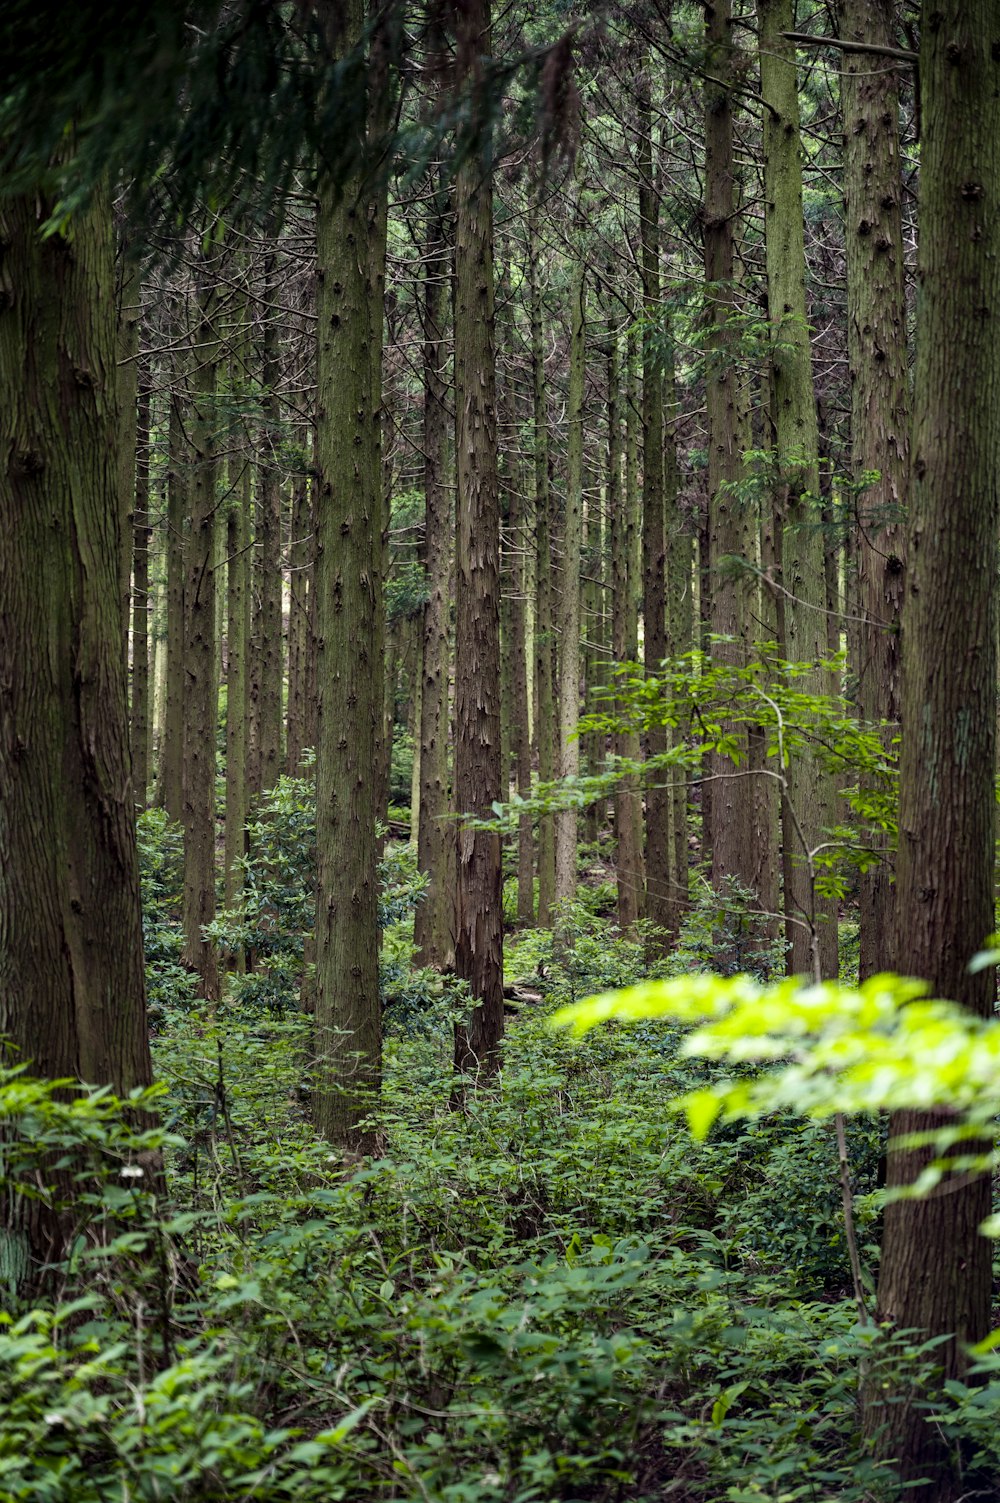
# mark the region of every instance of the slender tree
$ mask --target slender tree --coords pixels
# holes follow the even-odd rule
[[[819,500],[818,431],[806,303],[801,151],[794,46],[785,36],[793,26],[794,0],[758,0],[762,92],[764,100],[764,169],[766,255],[773,383],[773,420],[776,462],[782,479],[782,586],[784,593],[785,657],[797,663],[824,658],[828,646],[824,546]],[[817,955],[823,977],[837,977],[837,902],[818,893],[810,854],[822,845],[836,817],[832,779],[807,751],[790,759],[783,808],[783,873],[791,970],[812,975]],[[821,694],[833,688],[828,676],[816,671],[800,683]]]
[[[471,151],[458,172],[455,189],[456,238],[454,295],[457,504],[455,711],[455,792],[458,816],[488,817],[501,792],[500,745],[499,536],[500,525],[495,374],[492,173],[492,145],[488,130],[483,131],[479,150]],[[460,826],[457,839],[456,974],[469,985],[474,1007],[469,1024],[455,1027],[455,1068],[460,1076],[497,1069],[503,1026],[502,930],[500,841],[495,831]],[[461,85],[474,101],[482,84],[482,60],[490,51],[490,0],[471,0],[456,16]]]
[[[898,69],[880,62],[877,54],[845,53],[841,85],[844,137],[844,193],[848,315],[847,330],[851,385],[851,460],[856,485],[856,537],[860,626],[855,667],[861,711],[869,720],[887,723],[886,742],[890,742],[900,718],[900,619],[904,590],[903,507],[907,496],[910,426],[902,220]],[[895,893],[890,856],[883,843],[882,859],[859,878],[860,941],[859,972],[862,979],[895,965]],[[893,0],[840,0],[840,36],[856,44],[887,47],[895,41]]]
[[[578,180],[574,192],[574,244],[569,296],[570,347],[567,410],[567,463],[561,570],[559,694],[559,771],[562,779],[576,779],[580,769],[580,748],[577,733],[580,709],[581,653],[581,566],[584,518],[583,432],[584,424],[586,306],[586,265],[581,237],[582,221],[582,180]],[[574,804],[558,812],[555,827],[555,897],[557,908],[562,908],[575,897],[577,877],[577,809]]]
[[[532,367],[536,609],[534,641],[535,717],[536,752],[539,780],[544,784],[555,778],[555,645],[553,591],[551,559],[551,511],[549,465],[549,444],[537,204],[533,198],[528,209],[528,248],[527,267]],[[555,831],[553,815],[542,814],[539,821],[538,846],[538,923],[543,926],[551,925],[555,896]]]
[[[449,819],[449,713],[450,581],[455,509],[447,483],[448,435],[447,329],[451,287],[446,192],[439,172],[429,207],[425,241],[423,357],[424,371],[423,454],[425,506],[424,561],[427,594],[422,623],[422,685],[420,705],[420,802],[418,826],[418,867],[429,875],[429,887],[415,914],[414,940],[422,963],[444,967],[453,959],[454,883],[454,832]],[[435,55],[444,44],[439,31],[434,36]]]
[[[218,689],[215,649],[216,607],[216,523],[218,498],[217,423],[217,391],[220,342],[217,326],[219,299],[213,265],[204,261],[198,264],[195,312],[187,386],[189,401],[185,424],[190,446],[190,522],[185,559],[183,745],[184,908],[184,962],[199,974],[202,997],[212,1002],[220,995],[216,948],[206,939],[204,930],[216,914],[215,840],[216,836],[215,784]]]
[[[660,195],[654,171],[652,110],[648,59],[644,58],[637,84],[639,199],[639,221],[643,314],[646,327],[642,355],[642,576],[644,669],[649,677],[657,675],[667,654],[665,578],[667,541],[665,528],[663,374],[658,344],[653,332],[661,316],[660,239]],[[653,950],[663,950],[675,928],[676,913],[671,878],[671,798],[661,773],[655,775],[646,795],[646,916],[654,927]],[[652,725],[646,735],[647,756],[656,757],[667,750],[666,730],[662,725]]]

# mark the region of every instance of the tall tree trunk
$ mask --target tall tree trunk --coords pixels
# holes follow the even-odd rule
[[[855,539],[858,577],[858,613],[865,619],[855,633],[855,668],[861,712],[871,721],[888,722],[887,743],[900,720],[900,619],[904,590],[904,546],[902,510],[907,495],[910,425],[901,199],[898,71],[863,53],[845,53],[841,81],[844,139],[845,236],[847,257],[848,348],[851,379],[851,459],[855,483],[878,474],[857,497]],[[882,860],[860,876],[860,979],[895,967],[895,895],[891,857],[882,842]],[[840,28],[843,39],[878,46],[892,45],[895,37],[893,0],[840,0]]]
[[[997,586],[1000,354],[993,313],[1000,304],[1000,70],[995,7],[986,0],[936,0],[922,18],[920,64],[922,134],[918,312],[909,565],[905,617],[898,874],[899,945],[909,971],[930,981],[931,995],[954,999],[982,1018],[993,1016],[995,972],[968,973],[968,962],[994,927]],[[878,1294],[878,1319],[931,1336],[952,1335],[934,1354],[945,1382],[968,1369],[967,1344],[982,1339],[990,1328],[991,1244],[976,1230],[991,1208],[990,1176],[958,1176],[924,1199],[892,1201],[886,1209]],[[868,1409],[882,1454],[898,1456],[905,1481],[929,1476],[930,1484],[912,1490],[915,1500],[950,1500],[961,1489],[936,1426],[916,1398],[890,1383],[889,1404],[871,1390]],[[894,1150],[889,1154],[889,1187],[912,1183],[929,1152]],[[891,1118],[891,1140],[943,1125],[942,1116],[907,1111]]]
[[[535,715],[538,773],[540,783],[550,783],[555,777],[556,720],[554,666],[555,646],[551,550],[551,506],[549,476],[549,446],[537,214],[537,207],[533,199],[528,214],[528,271],[532,359],[536,614],[534,644]],[[538,849],[538,923],[543,927],[551,926],[555,899],[555,827],[552,815],[542,814],[539,820]]]
[[[318,471],[317,566],[318,735],[317,740],[317,895],[315,1033],[319,1069],[315,1102],[316,1123],[323,1134],[350,1151],[370,1151],[375,1134],[363,1123],[372,1110],[381,1075],[381,1011],[378,982],[377,770],[383,758],[383,532],[379,394],[382,341],[378,223],[380,207],[356,177],[338,186],[325,176],[320,185],[317,226],[318,393],[316,446]],[[344,7],[327,6],[332,45],[345,50],[359,43],[365,18],[361,0],[349,0]],[[380,196],[385,186],[378,184],[369,192]]]
[[[102,188],[74,217],[72,238],[38,233],[54,205],[37,194],[0,200],[4,293],[0,305],[0,645],[0,1030],[35,1076],[110,1085],[121,1094],[151,1082],[139,886],[128,732],[127,674],[122,642],[121,585],[122,529],[112,223],[106,192]],[[45,1265],[63,1257],[70,1228],[40,1199],[17,1196],[0,1231],[0,1281],[29,1291]]]
[[[267,256],[264,281],[265,302],[261,376],[263,412],[259,469],[259,521],[260,612],[259,629],[260,668],[259,727],[260,792],[273,788],[281,769],[282,681],[283,674],[282,621],[281,476],[277,461],[281,441],[279,396],[280,368],[277,325],[273,305],[277,297],[275,257],[273,252]]]
[[[827,644],[824,544],[819,503],[818,432],[806,303],[801,153],[794,47],[783,35],[793,29],[794,0],[758,0],[762,92],[764,99],[764,166],[766,257],[774,387],[773,419],[778,463],[785,492],[782,557],[786,659],[798,663],[826,656]],[[790,758],[783,808],[783,854],[786,912],[792,972],[812,975],[816,950],[823,978],[838,976],[837,902],[819,895],[811,869],[811,852],[825,840],[825,830],[836,822],[833,781],[814,756],[804,753]],[[805,692],[830,693],[836,686],[819,671],[797,681]]]
[[[246,825],[248,813],[246,768],[247,760],[247,674],[250,626],[250,514],[252,503],[251,463],[248,453],[230,461],[230,495],[226,519],[227,557],[227,681],[224,900],[227,908],[235,904],[243,888],[241,861],[246,852]],[[238,360],[232,361],[234,392],[245,397],[245,379]],[[250,343],[245,336],[244,348]]]
[[[512,713],[512,732],[515,784],[519,796],[527,800],[531,792],[531,743],[529,713],[527,628],[527,565],[528,534],[523,468],[519,454],[515,454],[512,464],[512,475],[509,529],[511,540],[511,572],[510,633]],[[521,814],[518,822],[517,871],[518,890],[517,916],[519,925],[530,926],[534,921],[534,846],[530,814]]]
[[[454,875],[454,831],[448,816],[450,806],[448,764],[449,702],[450,577],[454,534],[454,508],[447,482],[448,442],[447,329],[451,298],[451,258],[447,232],[445,189],[438,180],[428,213],[424,266],[424,401],[423,442],[425,510],[424,566],[427,594],[422,623],[423,643],[420,736],[420,805],[418,825],[418,867],[429,876],[428,890],[415,911],[414,938],[420,964],[444,967],[453,961]]]
[[[120,572],[120,590],[123,632],[123,650],[127,650],[130,612],[130,587],[132,566],[137,442],[137,407],[139,372],[140,280],[139,263],[132,254],[128,236],[123,234],[119,252],[116,295],[118,314],[118,374],[119,409],[118,452],[120,497],[122,514]]]
[[[570,285],[570,328],[566,494],[561,568],[559,698],[559,772],[562,779],[577,779],[580,768],[580,749],[577,735],[580,707],[581,639],[581,596],[580,585],[583,530],[583,422],[585,385],[586,270],[582,243],[574,246]],[[577,877],[577,808],[573,805],[557,812],[555,824],[555,903],[560,910],[575,898]],[[583,183],[577,182],[573,221],[578,238],[581,226],[580,198]],[[557,913],[557,925],[563,921]]]
[[[692,648],[692,560],[691,539],[683,527],[678,503],[680,480],[677,446],[677,425],[680,408],[677,396],[674,333],[672,311],[667,305],[663,311],[664,514],[666,558],[666,625],[668,652],[676,658]],[[669,772],[666,793],[670,808],[670,882],[673,932],[679,932],[689,898],[688,795],[686,772],[678,765]],[[682,723],[665,729],[669,745],[676,746],[684,739],[685,727]]]
[[[752,523],[749,508],[736,489],[743,470],[743,453],[749,446],[749,435],[738,395],[734,228],[736,217],[732,97],[730,87],[733,65],[731,0],[718,0],[706,8],[709,80],[705,86],[706,154],[704,224],[704,249],[707,315],[709,326],[706,402],[707,407],[711,628],[713,635],[731,640],[712,644],[712,664],[740,668],[747,663],[753,626],[753,575],[733,561],[750,564]],[[748,736],[745,730],[731,725],[728,729],[740,747],[740,763],[735,769],[729,758],[713,753],[708,760],[712,779],[710,845],[713,885],[723,892],[730,878],[752,892],[751,902],[760,902],[753,884],[756,873],[757,844],[752,781],[747,775]]]
[[[137,808],[145,808],[149,771],[150,700],[149,695],[149,557],[152,532],[149,515],[150,377],[148,361],[144,361],[140,374],[137,406],[133,548],[131,738],[133,762],[133,790]]]
[[[642,414],[643,443],[642,546],[644,665],[647,676],[656,677],[667,654],[665,581],[666,547],[663,448],[664,429],[662,365],[653,327],[662,315],[660,296],[660,197],[654,174],[650,88],[647,63],[642,75],[637,96],[638,118],[639,219],[643,312],[647,325],[643,346]],[[676,930],[676,913],[671,882],[671,801],[663,769],[653,774],[646,796],[646,917],[654,927],[650,946],[652,953],[664,952]],[[646,734],[646,757],[655,759],[667,750],[666,728],[655,724]]]
[[[627,499],[623,494],[623,452],[621,418],[621,379],[618,316],[613,310],[608,317],[607,369],[608,413],[608,470],[607,493],[612,562],[612,654],[616,663],[633,663],[637,656],[637,628],[634,605],[634,583],[630,567],[630,538]],[[632,931],[641,914],[642,885],[643,881],[641,803],[637,779],[634,775],[622,781],[615,794],[617,917],[620,929],[625,933]],[[634,731],[621,730],[615,737],[615,755],[637,762],[640,740]],[[618,712],[623,715],[627,707],[619,701]]]
[[[215,796],[218,689],[215,655],[215,578],[217,495],[217,381],[220,344],[215,323],[219,300],[213,284],[214,268],[204,262],[198,266],[197,316],[192,335],[192,357],[187,382],[190,405],[185,417],[191,452],[190,491],[190,528],[187,539],[185,582],[183,822],[184,832],[184,960],[199,975],[202,995],[207,1001],[216,1001],[220,992],[216,948],[204,938],[203,929],[215,918],[215,843],[216,837]]]
[[[307,478],[303,475],[296,478],[292,505],[289,556],[288,689],[286,724],[286,771],[291,776],[299,776],[305,746],[305,712],[309,582],[313,552],[310,499]]]
[[[455,785],[458,816],[488,817],[501,791],[499,703],[499,505],[495,365],[492,181],[492,147],[487,135],[481,152],[472,153],[459,170],[456,183],[455,328],[456,439],[458,515],[457,535],[456,716]],[[475,1006],[468,1026],[455,1026],[455,1068],[459,1075],[494,1071],[499,1065],[503,1018],[501,866],[499,837],[495,832],[460,827],[457,842],[456,974],[468,983]],[[471,0],[457,15],[459,56],[469,60],[464,85],[475,94],[482,57],[490,51],[490,0]]]
[[[160,772],[161,804],[172,820],[180,822],[183,817],[184,668],[186,531],[189,509],[189,467],[185,444],[182,399],[177,389],[169,396],[166,550],[166,692]]]

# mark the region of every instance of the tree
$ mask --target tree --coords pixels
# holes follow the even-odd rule
[[[585,384],[586,266],[582,241],[582,177],[574,184],[573,217],[574,244],[569,296],[569,380],[567,406],[566,498],[562,536],[559,681],[559,770],[561,778],[570,780],[579,776],[580,752],[577,730],[580,710],[581,564],[584,519],[583,436]],[[555,902],[562,914],[575,895],[577,876],[577,810],[573,805],[557,813],[555,831]],[[562,922],[557,911],[556,924]]]
[[[786,658],[795,663],[824,658],[827,646],[824,543],[819,512],[818,430],[806,304],[800,131],[793,44],[787,40],[794,14],[793,0],[757,0],[761,39],[761,89],[764,101],[764,167],[766,255],[773,391],[772,418],[776,466],[781,477],[782,509],[781,579]],[[812,868],[812,853],[824,842],[826,829],[835,823],[832,782],[814,757],[804,754],[791,761],[782,808],[784,893],[791,970],[812,975],[816,946],[823,977],[836,977],[838,944],[836,902],[818,892]],[[815,672],[814,687],[818,693],[830,686]]]
[[[454,293],[457,504],[455,687],[455,797],[458,815],[479,819],[490,816],[493,803],[501,797],[500,736],[499,548],[500,514],[496,423],[492,179],[492,145],[487,129],[478,151],[470,151],[458,172],[455,187],[456,228]],[[465,825],[458,830],[455,945],[456,975],[468,983],[474,1005],[469,1025],[455,1025],[455,1067],[459,1076],[497,1070],[503,1027],[501,864],[498,833]],[[490,48],[490,0],[473,0],[458,14],[456,42],[464,86],[474,98]]]
[[[920,54],[921,126],[920,289],[916,343],[910,542],[903,672],[903,744],[901,753],[898,876],[898,944],[910,971],[929,980],[934,995],[952,999],[983,1018],[992,1013],[996,988],[991,970],[969,974],[969,962],[994,927],[995,776],[998,599],[996,574],[1000,460],[1000,349],[992,313],[1000,304],[1000,51],[995,42],[995,10],[988,0],[947,0],[923,7]],[[951,1337],[936,1353],[945,1379],[966,1370],[966,1342],[980,1340],[990,1327],[991,1248],[976,1230],[990,1209],[990,1180],[983,1174],[953,1178],[942,1193],[920,1201],[900,1200],[887,1206],[878,1291],[878,1315],[897,1327]],[[880,1428],[882,1454],[899,1455],[904,1479],[934,1478],[913,1497],[946,1501],[958,1491],[938,1432],[910,1396],[883,1406],[870,1388],[868,1423]],[[906,1111],[891,1119],[888,1186],[911,1184],[927,1155],[901,1146],[900,1138],[941,1124],[941,1114]]]
[[[444,966],[453,960],[454,886],[454,833],[449,820],[449,718],[450,596],[455,510],[447,485],[448,427],[446,334],[449,322],[451,253],[448,241],[447,198],[442,169],[437,168],[428,210],[425,237],[423,354],[424,368],[423,454],[425,509],[424,562],[427,595],[422,624],[420,719],[420,775],[417,866],[429,875],[429,887],[415,914],[414,940],[423,963]],[[444,40],[437,28],[430,44],[438,55]]]
[[[186,540],[184,605],[183,710],[184,946],[185,963],[199,975],[202,996],[210,1002],[219,999],[218,961],[215,947],[205,936],[205,927],[214,919],[216,908],[215,881],[215,797],[218,684],[215,647],[216,617],[217,425],[217,390],[220,343],[216,322],[219,306],[213,267],[202,259],[198,266],[186,417],[190,448],[190,525]]]
[[[642,598],[644,665],[647,675],[654,678],[667,654],[665,580],[667,539],[665,512],[663,370],[652,331],[661,315],[660,294],[660,197],[654,174],[652,107],[648,59],[644,57],[637,90],[638,118],[639,223],[643,314],[646,331],[643,347],[642,382]],[[657,930],[653,948],[662,949],[675,928],[676,910],[671,883],[671,795],[658,778],[646,794],[646,916]],[[646,737],[647,754],[654,758],[667,749],[666,731],[662,726],[652,725]]]
[[[384,634],[379,380],[382,346],[382,310],[377,298],[378,261],[386,252],[375,231],[380,218],[371,198],[385,187],[360,173],[340,184],[326,171],[320,181],[317,218],[317,320],[318,332],[316,457],[319,475],[317,505],[317,853],[315,1041],[319,1065],[314,1117],[322,1133],[346,1149],[366,1151],[373,1145],[372,1131],[364,1126],[381,1074],[381,1007],[378,984],[377,789],[375,772],[382,760],[382,647]],[[353,0],[342,11],[326,6],[330,46],[345,55],[356,45],[365,27],[362,0]],[[355,129],[368,136],[367,91],[361,92]]]
[[[99,192],[74,224],[72,236],[39,234],[53,201],[40,192],[0,200],[5,292],[0,307],[0,622],[0,1033],[37,1075],[113,1086],[122,1093],[151,1082],[121,609],[120,572],[122,522],[117,437],[119,431],[112,228],[106,193]],[[34,1282],[43,1264],[62,1257],[65,1227],[42,1199],[18,1198],[8,1205],[0,1238],[0,1274],[13,1285]]]
[[[844,139],[844,202],[847,267],[847,335],[851,382],[851,456],[854,481],[859,488],[856,509],[859,614],[858,701],[866,718],[887,723],[887,742],[900,722],[901,614],[905,579],[903,514],[908,485],[910,422],[902,223],[898,69],[878,64],[878,55],[859,51],[844,55],[841,87]],[[895,890],[890,854],[883,844],[883,858],[861,875],[859,898],[861,979],[895,966]],[[855,44],[888,47],[894,39],[893,0],[840,0],[840,35]]]

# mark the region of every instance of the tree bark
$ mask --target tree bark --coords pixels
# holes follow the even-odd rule
[[[905,620],[898,874],[899,944],[909,971],[928,979],[933,996],[952,998],[983,1018],[993,1015],[996,979],[991,969],[970,976],[967,963],[994,928],[997,586],[1000,360],[994,313],[1000,304],[1000,58],[996,44],[995,7],[986,0],[940,0],[924,9],[921,30],[921,185],[912,490]],[[990,1176],[957,1177],[923,1199],[897,1201],[886,1206],[877,1318],[929,1335],[952,1334],[934,1353],[944,1382],[967,1371],[967,1344],[982,1339],[990,1328],[991,1244],[976,1230],[991,1208]],[[935,1502],[955,1497],[960,1486],[934,1422],[894,1383],[884,1407],[873,1384],[868,1391],[868,1418],[882,1454],[898,1456],[904,1480],[931,1477],[912,1497]],[[912,1183],[928,1154],[897,1149],[889,1154],[889,1187]],[[892,1116],[891,1138],[941,1125],[942,1117],[910,1112]]]
[[[538,774],[541,784],[551,783],[555,777],[556,720],[554,667],[556,658],[551,553],[551,505],[549,475],[549,444],[537,212],[537,205],[532,201],[528,215],[528,271],[532,359],[536,617],[534,641],[535,718]],[[539,819],[538,846],[538,924],[543,927],[551,927],[555,897],[555,824],[553,815],[542,814]]]
[[[580,769],[580,748],[577,732],[580,708],[581,640],[581,561],[583,537],[583,424],[585,388],[586,270],[581,243],[574,246],[569,298],[570,339],[567,414],[567,456],[566,495],[561,566],[559,696],[559,772],[562,779],[577,779]],[[561,912],[575,898],[577,878],[577,808],[573,805],[557,813],[555,823],[555,897],[557,927],[562,923]],[[575,187],[574,228],[578,237],[581,226],[580,197],[583,185],[579,181]]]
[[[220,344],[215,322],[218,304],[213,267],[203,261],[197,269],[198,284],[190,370],[187,379],[189,402],[185,419],[190,445],[190,527],[187,538],[185,584],[183,791],[184,866],[184,961],[199,976],[202,996],[209,1002],[219,998],[217,953],[202,931],[216,917],[215,858],[216,824],[215,794],[218,693],[215,652],[216,603],[215,540],[217,509],[217,381]]]
[[[189,468],[184,437],[182,401],[179,390],[174,389],[169,396],[166,549],[167,561],[166,610],[166,686],[163,741],[161,747],[160,784],[162,805],[171,819],[179,823],[183,816],[184,663],[185,617],[185,563],[189,500]]]
[[[277,463],[281,439],[279,398],[280,366],[276,317],[272,306],[277,297],[275,253],[267,256],[264,279],[265,302],[261,373],[263,416],[258,474],[260,531],[259,536],[260,600],[259,637],[260,664],[259,725],[260,793],[273,788],[281,770],[282,685],[283,677],[282,618],[281,474]]]
[[[653,167],[652,118],[648,71],[643,70],[637,98],[638,118],[639,220],[644,318],[648,325],[643,343],[642,416],[643,443],[642,456],[642,552],[644,664],[647,677],[656,677],[667,654],[665,581],[666,549],[663,441],[663,373],[651,326],[661,319],[660,276],[660,198]],[[662,770],[653,774],[646,796],[646,917],[654,927],[650,945],[651,953],[664,953],[676,931],[674,895],[671,884],[672,850],[670,793]],[[646,756],[653,759],[667,750],[666,728],[655,724],[646,734]]]
[[[826,656],[827,630],[823,537],[819,501],[818,432],[806,303],[800,132],[794,49],[783,35],[792,25],[794,0],[757,0],[761,39],[761,86],[764,99],[764,168],[766,255],[774,395],[773,412],[776,459],[785,493],[782,556],[786,659],[799,663]],[[802,754],[790,758],[783,807],[784,898],[792,973],[812,975],[816,946],[823,978],[838,976],[837,902],[818,895],[809,857],[836,820],[833,782],[814,756]],[[804,692],[829,693],[834,687],[827,675],[817,672],[796,681]]]
[[[855,542],[858,575],[857,606],[863,622],[852,635],[857,647],[854,666],[860,711],[869,721],[886,722],[886,749],[900,722],[900,625],[905,582],[903,516],[908,487],[910,416],[901,207],[898,71],[862,54],[846,53],[841,80],[844,139],[844,193],[848,315],[848,349],[851,384],[851,461],[856,485]],[[881,861],[859,879],[860,939],[859,975],[861,980],[896,965],[893,861],[883,840]],[[893,43],[895,7],[892,0],[840,0],[840,28],[843,39],[885,47]]]
[[[481,151],[472,153],[459,170],[456,183],[455,316],[456,445],[458,506],[456,588],[457,608],[455,686],[455,787],[458,816],[488,817],[500,795],[499,502],[495,362],[492,182],[492,148],[487,132]],[[501,866],[499,836],[494,832],[460,826],[457,841],[456,974],[469,985],[474,1007],[470,1022],[455,1028],[455,1068],[459,1076],[494,1072],[499,1065],[503,1018]],[[458,15],[458,55],[469,60],[463,86],[475,94],[480,61],[490,48],[490,0],[470,0]]]
[[[365,1122],[374,1107],[381,1076],[381,1010],[378,982],[377,778],[383,755],[383,655],[384,631],[379,393],[382,344],[378,223],[379,209],[368,195],[384,191],[381,184],[366,191],[359,176],[337,186],[325,175],[320,184],[317,225],[318,282],[317,529],[317,892],[315,1036],[318,1065],[315,1116],[320,1131],[346,1150],[366,1152],[374,1148],[375,1132]],[[361,0],[349,0],[344,7],[329,6],[332,44],[346,50],[359,42],[365,20]]]
[[[621,417],[621,380],[619,322],[614,309],[608,315],[607,372],[608,460],[607,502],[609,516],[612,562],[612,654],[616,663],[634,663],[637,658],[637,625],[634,606],[635,588],[631,569],[629,519],[623,488],[623,451]],[[637,777],[631,776],[622,781],[615,794],[617,921],[622,933],[630,933],[641,915],[643,884],[641,802]],[[623,730],[615,734],[615,755],[637,762],[639,754],[639,737],[635,731]],[[627,706],[619,700],[618,714],[627,714]]]
[[[751,561],[751,508],[736,488],[743,472],[743,453],[749,446],[748,424],[739,399],[737,308],[735,281],[735,238],[736,204],[731,79],[733,68],[732,14],[730,0],[719,0],[706,8],[709,80],[705,86],[706,154],[704,221],[704,256],[709,334],[706,385],[709,508],[710,614],[712,635],[730,639],[711,645],[713,665],[740,668],[747,664],[753,633],[753,578],[747,566]],[[755,882],[758,845],[754,816],[754,781],[748,774],[748,736],[745,729],[729,726],[740,747],[740,763],[734,768],[731,759],[713,752],[708,759],[712,779],[710,845],[713,886],[722,893],[733,878],[760,904]]]
[[[420,807],[418,825],[418,867],[428,874],[429,886],[415,913],[414,938],[420,964],[447,967],[454,958],[454,830],[448,817],[450,802],[448,758],[449,718],[450,581],[454,532],[454,505],[447,483],[449,425],[446,334],[451,300],[451,256],[448,242],[445,191],[439,178],[428,213],[424,268],[424,411],[423,432],[425,511],[424,566],[427,594],[422,623],[423,642],[420,735]]]
[[[152,532],[149,517],[150,381],[148,361],[144,361],[140,372],[135,433],[133,558],[131,739],[133,763],[133,788],[137,808],[145,808],[147,786],[149,781],[150,685],[149,662],[149,557]]]
[[[41,194],[0,200],[0,513],[0,790],[0,1033],[33,1075],[112,1086],[119,1094],[150,1083],[140,899],[128,733],[127,672],[122,643],[121,584],[122,529],[112,223],[104,188],[74,217],[72,238],[38,233],[53,207]],[[44,1264],[62,1258],[67,1227],[42,1202],[17,1196],[0,1233],[0,1277],[15,1288],[34,1284]]]

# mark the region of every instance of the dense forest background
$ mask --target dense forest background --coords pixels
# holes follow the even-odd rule
[[[995,861],[1000,413],[1000,18],[991,0],[553,4],[359,0],[102,7],[67,14],[13,4],[0,29],[0,1178],[0,1500],[418,1498],[422,1503],[952,1499],[994,1496],[999,1472],[990,1212],[995,1130]],[[600,1013],[633,1022],[573,1038],[551,1026],[556,1009],[632,985]]]

